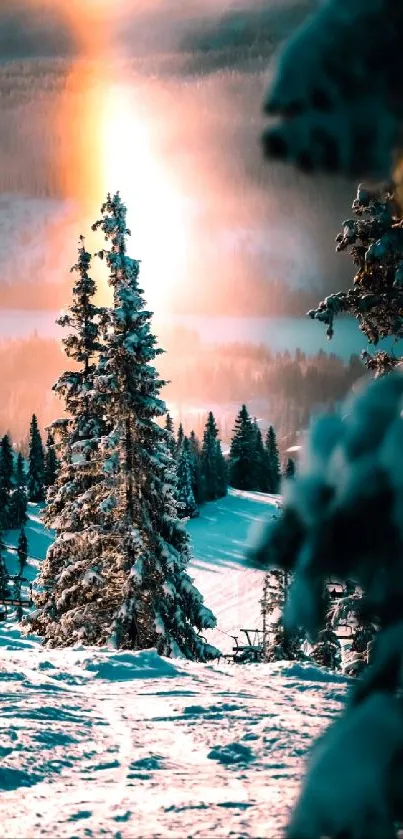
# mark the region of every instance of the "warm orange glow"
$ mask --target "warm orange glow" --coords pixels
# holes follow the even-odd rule
[[[101,178],[103,193],[119,190],[128,208],[128,224],[132,232],[130,249],[135,257],[143,261],[141,272],[142,283],[146,291],[147,301],[162,314],[174,287],[183,277],[186,265],[188,234],[186,199],[180,193],[162,157],[155,145],[152,118],[148,103],[144,103],[140,95],[123,84],[116,84],[108,88],[103,98],[103,113],[100,125],[102,167]],[[148,102],[153,99],[148,89]]]
[[[149,304],[162,315],[174,285],[183,278],[187,252],[186,207],[155,143],[155,129],[148,91],[146,104],[144,94],[126,83],[121,63],[116,60],[113,48],[113,27],[108,11],[111,6],[109,0],[68,0],[62,8],[77,38],[81,57],[74,63],[68,76],[60,105],[58,130],[61,148],[57,166],[61,190],[65,196],[77,200],[86,226],[98,216],[99,208],[107,193],[119,190],[128,208],[128,221],[132,234],[130,250],[135,257],[143,261],[141,276]],[[102,303],[108,300],[107,289],[103,280]]]

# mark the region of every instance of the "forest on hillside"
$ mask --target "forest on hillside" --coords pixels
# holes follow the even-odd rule
[[[319,406],[331,406],[345,395],[353,383],[363,375],[364,369],[359,359],[353,355],[347,364],[337,357],[323,352],[310,356],[298,350],[293,356],[290,352],[272,354],[267,347],[252,344],[202,345],[193,331],[182,328],[171,332],[163,346],[167,351],[159,359],[160,375],[169,382],[164,389],[164,399],[175,409],[188,433],[192,428],[201,435],[208,410],[214,406],[223,442],[229,443],[235,416],[240,405],[245,401],[263,422],[275,424],[280,445],[291,445],[297,432],[306,426],[312,412]],[[0,342],[0,365],[2,372],[0,384],[0,434],[9,432],[16,443],[26,440],[30,418],[35,412],[42,428],[63,412],[52,387],[63,368],[63,353],[58,340],[34,335],[28,338]]]

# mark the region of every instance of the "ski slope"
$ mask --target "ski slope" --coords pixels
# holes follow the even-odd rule
[[[3,698],[0,707],[0,837],[50,837],[69,839],[106,836],[121,839],[236,837],[276,839],[282,835],[289,808],[297,794],[304,758],[312,740],[344,705],[348,680],[308,664],[236,665],[217,663],[204,665],[160,658],[153,650],[135,653],[96,649],[45,650],[35,638],[22,638],[17,624],[0,625],[0,680]],[[262,515],[276,515],[278,498],[258,494],[233,492],[226,498],[203,507],[200,518],[188,523],[194,551],[192,572],[208,606],[216,612],[219,626],[209,636],[222,649],[229,649],[233,641],[227,635],[241,626],[260,626],[261,572],[245,567],[244,551],[249,529]],[[27,531],[31,555],[42,557],[52,537],[40,524],[38,508],[31,506]],[[30,579],[36,575],[39,561],[31,558],[26,570]],[[13,572],[14,554],[7,556],[8,569]],[[11,534],[9,544],[15,544],[17,534]]]

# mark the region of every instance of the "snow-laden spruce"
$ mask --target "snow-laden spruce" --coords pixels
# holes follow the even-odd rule
[[[402,669],[403,651],[403,375],[395,371],[370,382],[352,395],[337,413],[316,418],[309,431],[297,475],[286,483],[284,513],[263,535],[255,554],[267,565],[273,565],[293,574],[293,580],[286,604],[286,624],[294,628],[303,625],[314,638],[323,625],[326,613],[325,583],[328,578],[354,583],[363,593],[360,603],[361,624],[356,642],[356,653],[372,639],[373,623],[377,625],[378,633],[372,649],[371,664],[356,682],[350,703],[342,719],[327,733],[314,750],[303,790],[287,835],[292,839],[348,836],[352,839],[391,839],[397,835],[396,823],[402,820],[403,736]],[[353,613],[356,608],[352,595],[343,607]]]
[[[403,72],[400,57],[403,32],[403,7],[397,0],[323,0],[306,20],[281,47],[276,66],[270,76],[270,84],[265,103],[266,112],[279,117],[279,123],[269,126],[263,137],[264,150],[268,156],[291,161],[307,172],[323,170],[348,176],[356,175],[377,180],[392,177],[400,142],[402,111]]]
[[[151,313],[147,311],[138,281],[140,263],[127,255],[126,209],[118,194],[108,197],[93,228],[103,232],[108,247],[98,253],[106,262],[113,299],[112,309],[83,316],[95,289],[87,276],[88,256],[82,248],[77,269],[79,274],[73,305],[64,321],[75,331],[65,341],[66,350],[81,363],[81,373],[64,375],[57,386],[64,393],[71,420],[64,425],[61,449],[65,452],[46,520],[55,528],[58,536],[43,565],[37,598],[39,610],[32,627],[52,646],[80,643],[139,649],[155,647],[161,655],[178,655],[205,660],[218,654],[198,632],[215,626],[215,617],[205,606],[186,569],[190,558],[189,541],[177,518],[176,473],[165,430],[155,420],[166,413],[166,406],[158,395],[163,384],[153,364],[160,351],[150,329]],[[95,347],[99,337],[98,324],[102,325],[101,343]]]
[[[402,213],[396,198],[396,191],[393,184],[371,189],[360,184],[352,206],[354,217],[343,222],[343,230],[336,238],[337,245],[336,250],[340,252],[348,251],[358,269],[348,290],[331,294],[315,309],[308,312],[309,316],[327,325],[327,335],[330,339],[334,333],[334,321],[337,315],[349,314],[356,318],[359,327],[369,343],[376,347],[380,339],[392,337],[397,341],[403,337],[403,226]],[[372,355],[365,350],[361,353],[366,366],[378,375],[390,371],[401,359],[393,352],[379,351]]]
[[[49,489],[44,517],[45,523],[56,530],[56,539],[49,549],[41,568],[36,599],[37,611],[31,625],[38,634],[43,635],[50,645],[72,644],[80,637],[87,638],[85,610],[94,599],[94,583],[100,578],[97,570],[100,557],[94,531],[99,513],[94,487],[99,480],[99,463],[97,459],[101,436],[105,429],[102,400],[94,398],[94,382],[97,368],[96,359],[100,349],[102,313],[92,302],[97,288],[90,274],[91,257],[81,236],[78,254],[78,260],[71,270],[76,274],[72,305],[58,320],[59,325],[69,330],[63,341],[66,356],[71,359],[73,368],[64,372],[53,387],[64,403],[67,416],[52,423],[53,436],[60,458],[60,465],[55,482]],[[95,635],[97,631],[95,622],[92,630]]]

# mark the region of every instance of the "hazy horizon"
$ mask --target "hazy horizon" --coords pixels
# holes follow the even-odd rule
[[[270,283],[284,283],[327,292],[352,273],[347,260],[335,255],[333,241],[354,197],[354,185],[308,179],[283,167],[262,161],[258,139],[263,124],[261,101],[269,60],[277,43],[307,14],[315,2],[247,3],[216,0],[184,6],[174,1],[89,3],[41,0],[3,1],[0,13],[0,88],[3,116],[0,132],[0,248],[0,305],[14,307],[19,288],[28,308],[41,298],[56,307],[69,303],[69,267],[75,260],[78,233],[87,233],[107,190],[119,189],[128,207],[132,234],[131,254],[142,259],[142,279],[148,299],[156,311],[184,308],[197,314],[214,295],[223,314],[233,287],[237,298],[250,296],[258,311],[267,285],[267,305],[270,310]]]

